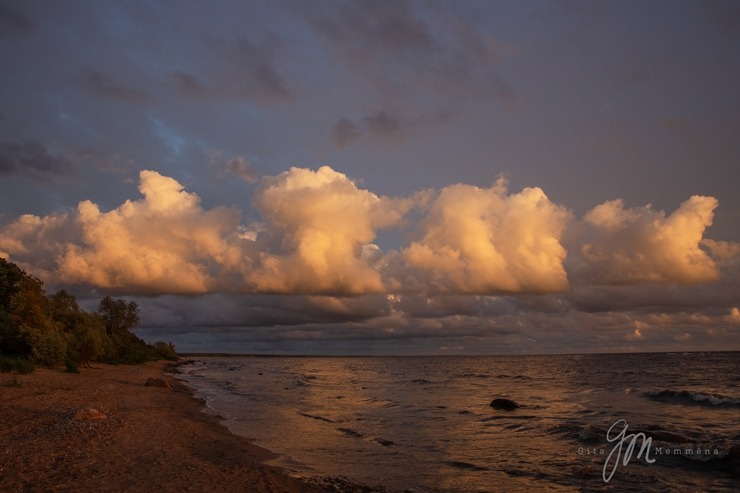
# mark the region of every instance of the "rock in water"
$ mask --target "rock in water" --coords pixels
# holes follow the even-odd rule
[[[145,385],[148,386],[152,386],[166,388],[170,388],[170,385],[164,380],[160,378],[149,378],[146,383]]]
[[[496,398],[490,403],[490,407],[497,409],[510,411],[518,408],[522,407],[514,401],[509,399],[503,398]]]

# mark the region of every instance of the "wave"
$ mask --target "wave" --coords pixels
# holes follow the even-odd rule
[[[443,464],[453,468],[466,470],[473,471],[485,471],[490,470],[486,467],[480,466],[468,462],[460,461],[447,461]]]
[[[308,413],[299,412],[298,414],[304,417],[326,422],[330,423],[334,423],[336,422],[330,419],[317,415],[308,414]]]
[[[650,399],[665,402],[673,402],[687,404],[722,407],[740,407],[740,398],[721,395],[712,393],[683,390],[654,389],[646,391],[643,395]]]
[[[357,438],[362,438],[365,436],[364,435],[356,431],[349,428],[338,428],[336,429],[348,437]]]

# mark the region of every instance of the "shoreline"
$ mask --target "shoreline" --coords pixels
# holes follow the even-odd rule
[[[41,368],[28,375],[0,374],[0,481],[4,492],[66,491],[189,492],[224,491],[266,493],[372,492],[378,490],[334,478],[303,479],[290,476],[283,469],[263,463],[280,456],[228,431],[219,416],[204,412],[205,405],[186,384],[166,371],[177,363],[161,361],[132,366],[97,365],[94,369],[82,369],[80,374],[68,374],[58,370]],[[146,386],[148,378],[163,379],[170,387]]]

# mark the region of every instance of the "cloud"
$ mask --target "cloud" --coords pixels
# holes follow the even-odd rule
[[[708,282],[718,280],[719,272],[716,263],[701,246],[704,232],[712,223],[714,209],[719,205],[714,197],[692,196],[670,215],[652,209],[650,205],[639,208],[625,208],[622,200],[607,201],[595,207],[584,216],[584,223],[587,229],[586,237],[579,251],[585,264],[579,274],[586,277],[589,282],[612,284],[626,284],[646,282],[673,282],[686,284]]]
[[[420,94],[445,100],[445,108],[450,101],[485,96],[511,104],[516,98],[516,92],[499,71],[499,63],[517,51],[513,48],[500,43],[458,12],[441,5],[428,8],[420,4],[406,1],[384,2],[360,1],[343,4],[340,8],[327,9],[315,8],[308,19],[329,55],[334,54],[360,74],[364,81],[370,81],[385,100],[393,99],[399,104],[407,104]]]
[[[222,168],[222,174],[228,173],[238,177],[246,182],[251,183],[256,181],[256,173],[245,156],[235,156],[227,161]]]
[[[340,149],[344,149],[357,139],[362,136],[363,130],[350,120],[346,118],[342,118],[333,125],[331,135],[332,135],[332,139],[336,147]]]
[[[422,114],[410,119],[405,119],[395,113],[381,110],[358,119],[356,122],[346,118],[342,118],[333,125],[331,135],[334,145],[341,150],[363,137],[368,138],[374,142],[382,144],[394,144],[400,142],[413,132],[422,131],[432,127],[444,124],[450,121],[453,116],[454,112],[450,111],[439,111],[429,114]]]
[[[0,247],[9,257],[29,263],[44,263],[53,258],[56,265],[47,268],[53,283],[71,285],[84,284],[111,291],[127,293],[203,293],[216,288],[220,267],[229,271],[237,268],[242,256],[232,249],[238,230],[240,214],[237,210],[221,207],[206,211],[199,206],[199,196],[184,191],[177,181],[153,171],[141,171],[139,189],[145,198],[135,201],[127,201],[112,211],[103,212],[91,201],[80,202],[74,215],[55,215],[44,217],[24,216],[4,228]]]
[[[551,202],[540,188],[527,188],[512,194],[503,178],[487,188],[458,184],[401,198],[380,197],[327,165],[316,170],[296,168],[260,180],[253,200],[261,220],[245,227],[239,209],[223,207],[204,209],[197,194],[186,191],[180,182],[152,170],[139,173],[140,199],[128,200],[106,213],[91,201],[81,201],[74,211],[43,216],[24,215],[0,228],[0,254],[46,281],[49,288],[70,287],[84,300],[105,292],[136,297],[145,312],[143,335],[189,347],[194,341],[227,350],[234,344],[249,344],[250,350],[272,352],[285,347],[299,352],[434,353],[441,347],[463,347],[465,352],[546,352],[604,347],[629,351],[682,348],[689,340],[697,348],[718,349],[737,336],[740,288],[740,245],[702,238],[717,204],[714,198],[693,196],[669,215],[648,206],[628,209],[621,201],[604,202],[576,221],[565,207]],[[379,229],[396,228],[408,233],[403,244],[384,252],[375,242]]]
[[[469,316],[501,316],[517,309],[557,314],[570,308],[591,313],[619,310],[674,310],[674,306],[721,311],[724,317],[734,305],[740,273],[740,245],[702,238],[718,202],[712,197],[693,196],[669,216],[648,206],[628,209],[619,200],[602,203],[576,222],[566,207],[551,202],[540,188],[527,188],[512,194],[502,178],[486,189],[462,183],[397,198],[379,196],[326,165],[318,169],[295,168],[260,180],[253,201],[260,218],[250,225],[241,224],[241,211],[232,207],[202,208],[198,194],[186,191],[178,181],[153,171],[141,171],[139,189],[143,198],[128,200],[106,213],[90,200],[81,201],[75,211],[41,217],[26,214],[0,228],[0,253],[56,285],[87,286],[106,291],[133,294],[276,293],[331,298],[389,294],[385,309],[417,318],[453,313]],[[384,250],[374,242],[381,229],[396,229],[406,234],[401,244]],[[325,313],[346,310],[347,302],[321,301]],[[250,171],[244,158],[237,157],[229,161],[234,173]],[[679,285],[711,282],[710,286],[689,290]],[[541,296],[548,293],[566,293],[561,297]]]
[[[374,250],[372,243],[379,228],[391,227],[399,221],[408,205],[402,201],[395,201],[359,188],[345,175],[324,166],[315,171],[295,167],[277,176],[265,178],[255,197],[255,204],[266,220],[276,253],[270,250],[260,253],[260,266],[254,278],[257,291],[312,293],[335,293],[356,294],[384,291],[385,287],[379,272],[372,266],[369,258]]]
[[[427,217],[420,223],[420,237],[401,252],[418,289],[427,289],[443,293],[468,293],[491,294],[506,292],[555,292],[567,289],[568,281],[563,262],[567,252],[560,243],[560,237],[571,216],[566,209],[551,202],[540,188],[527,188],[516,194],[509,194],[504,179],[488,188],[459,184],[444,188],[432,205]]]
[[[263,42],[257,43],[245,37],[240,38],[232,42],[228,43],[211,39],[207,43],[218,63],[211,72],[210,76],[214,83],[213,89],[219,94],[228,94],[239,99],[249,99],[256,102],[273,103],[279,103],[289,101],[292,96],[285,83],[284,78],[279,72],[276,64],[280,49],[280,42],[277,36],[268,34]]]
[[[11,142],[0,144],[0,175],[19,175],[29,177],[38,181],[44,182],[55,176],[65,176],[73,173],[74,169],[73,163],[62,156],[50,154],[49,150],[44,145],[37,142],[27,141],[23,142]]]

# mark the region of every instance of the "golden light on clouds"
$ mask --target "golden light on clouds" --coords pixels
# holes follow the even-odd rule
[[[384,197],[362,188],[345,175],[325,166],[315,171],[296,167],[278,175],[261,179],[253,203],[264,221],[249,225],[241,225],[241,211],[233,207],[203,208],[198,195],[188,191],[177,181],[153,171],[141,171],[139,189],[142,195],[105,213],[94,202],[82,200],[73,214],[54,214],[43,217],[24,215],[1,229],[0,252],[23,265],[32,265],[40,275],[60,284],[80,285],[131,293],[195,293],[218,292],[320,294],[347,296],[375,293],[482,294],[563,292],[572,282],[608,284],[643,283],[701,283],[719,279],[719,266],[710,253],[715,250],[725,263],[735,258],[736,245],[703,239],[718,203],[714,197],[692,196],[669,215],[650,206],[627,208],[621,200],[607,201],[593,208],[579,222],[566,207],[553,203],[540,188],[527,188],[512,194],[503,179],[484,189],[463,183],[406,197]],[[406,243],[383,251],[375,242],[380,229],[400,229],[407,237]],[[421,216],[412,221],[412,209]]]

